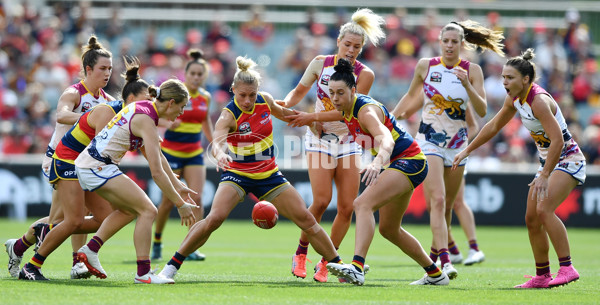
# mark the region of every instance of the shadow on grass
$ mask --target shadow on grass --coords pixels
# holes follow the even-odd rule
[[[217,285],[226,284],[231,286],[244,287],[252,287],[263,286],[267,288],[300,288],[304,287],[311,288],[317,287],[338,288],[346,289],[355,287],[355,285],[336,283],[338,282],[324,284],[324,283],[293,281],[258,281],[214,280],[184,280],[182,281],[176,281],[175,285],[186,285],[213,284]],[[385,287],[389,285],[368,285],[371,287]]]
[[[25,281],[21,280],[18,282],[25,283],[29,282],[41,285],[56,286],[66,286],[95,287],[99,287],[122,288],[128,288],[134,283],[127,283],[122,281],[114,282],[116,281],[98,280],[83,280],[61,279],[51,279],[51,278],[47,281]]]

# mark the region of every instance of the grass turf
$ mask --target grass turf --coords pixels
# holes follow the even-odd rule
[[[108,275],[108,279],[69,280],[69,273],[72,259],[70,241],[64,244],[47,259],[42,270],[51,281],[45,282],[20,281],[10,277],[5,267],[8,260],[6,254],[2,254],[3,270],[0,274],[0,303],[5,304],[256,304],[474,304],[591,304],[600,302],[600,279],[594,276],[600,273],[597,255],[599,229],[569,229],[573,261],[581,276],[580,280],[563,287],[539,290],[518,290],[511,287],[525,281],[524,274],[533,274],[535,269],[525,227],[478,227],[478,243],[487,256],[484,263],[472,266],[456,265],[459,276],[446,287],[408,286],[410,282],[423,277],[424,271],[397,248],[376,234],[366,261],[371,267],[364,286],[360,287],[339,283],[331,275],[328,283],[317,283],[312,280],[312,269],[320,259],[313,249],[309,249],[308,275],[306,279],[296,279],[290,273],[291,257],[297,246],[299,231],[292,223],[283,221],[272,230],[263,230],[256,227],[249,221],[226,221],[200,250],[208,256],[204,262],[186,261],[176,278],[176,285],[133,285],[133,279],[136,268],[133,241],[133,223],[127,226],[106,243],[100,252],[100,259]],[[160,266],[159,271],[177,249],[187,230],[174,220],[169,223],[163,236],[163,260],[152,262],[152,267]],[[29,224],[0,218],[0,241],[21,237]],[[406,225],[406,229],[416,237],[427,250],[430,246],[431,234],[428,226]],[[351,228],[340,250],[341,258],[348,262],[352,259],[354,242],[354,227]],[[464,256],[468,251],[465,236],[455,227],[456,241]],[[552,272],[559,270],[556,255],[551,247],[550,255]],[[25,254],[23,264],[32,257],[31,248]],[[323,225],[329,231],[330,223]]]

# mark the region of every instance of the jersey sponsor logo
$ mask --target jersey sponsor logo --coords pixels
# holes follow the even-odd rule
[[[73,170],[69,170],[71,171],[65,171],[63,172],[63,176],[72,176],[76,175],[76,172]]]
[[[328,83],[330,79],[330,75],[323,75],[320,82],[321,82],[322,85],[328,86]]]
[[[241,183],[242,181],[242,180],[232,176],[227,176],[222,178],[222,181],[232,181],[236,183]]]
[[[442,74],[438,72],[433,72],[430,77],[430,82],[434,82],[441,83],[442,79]]]
[[[241,134],[245,134],[250,133],[252,132],[251,127],[249,122],[243,122],[239,127],[239,131]]]
[[[265,111],[261,115],[262,120],[259,122],[263,125],[266,125],[269,121],[270,123],[270,118],[269,113]]]

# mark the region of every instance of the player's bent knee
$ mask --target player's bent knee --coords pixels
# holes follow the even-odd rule
[[[314,235],[318,233],[322,230],[321,226],[317,223],[315,221],[315,224],[309,228],[303,230],[306,234],[310,235]]]
[[[206,223],[207,227],[206,227],[208,231],[212,232],[218,229],[222,224],[225,220],[224,218],[213,216],[215,215],[208,215],[204,220]]]

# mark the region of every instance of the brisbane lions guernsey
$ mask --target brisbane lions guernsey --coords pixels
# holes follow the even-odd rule
[[[375,142],[374,137],[369,133],[363,130],[358,119],[358,113],[365,105],[374,105],[378,107],[383,111],[384,117],[384,125],[391,133],[395,143],[392,153],[390,157],[390,162],[400,159],[417,159],[421,160],[426,158],[415,140],[400,126],[397,123],[394,116],[390,114],[384,106],[369,96],[356,93],[356,97],[353,103],[352,110],[348,113],[343,112],[345,124],[357,143],[365,149],[370,149],[373,156],[377,155],[377,149],[379,144]]]
[[[158,125],[158,115],[156,107],[154,103],[150,101],[139,101],[130,104],[122,109],[92,140],[86,149],[87,153],[83,152],[76,160],[75,165],[81,168],[92,168],[106,164],[119,164],[119,163],[127,151],[133,151],[139,149],[143,144],[143,139],[134,135],[131,131],[130,125],[132,118],[136,115],[147,115],[153,119],[155,125]]]
[[[230,112],[236,120],[236,130],[228,134],[227,139],[229,154],[233,159],[228,170],[236,174],[254,179],[264,179],[278,171],[278,167],[275,161],[273,139],[271,113],[269,106],[263,96],[259,93],[253,109],[248,112],[243,111],[238,105],[234,97],[225,108]]]
[[[322,112],[336,110],[336,109],[331,101],[329,94],[328,83],[331,76],[335,71],[334,68],[338,61],[337,55],[330,55],[325,58],[323,68],[317,80],[317,99],[315,107],[315,112]],[[348,134],[348,130],[343,122],[323,122],[323,133],[332,133],[338,136],[340,139]],[[365,66],[359,61],[355,61],[353,73],[356,81],[357,80]]]
[[[562,132],[564,143],[559,161],[581,161],[586,159],[568,130],[566,122],[559,107],[550,94],[541,87],[533,82],[526,95],[526,99],[522,102],[517,96],[513,100],[513,104],[519,113],[523,124],[530,132],[531,136],[536,144],[542,164],[545,163],[551,141],[547,136],[540,121],[534,116],[531,106],[535,96],[539,94],[548,95],[556,106],[556,112],[554,116],[557,121]]]
[[[91,108],[83,114],[77,122],[63,137],[56,147],[53,158],[69,163],[74,164],[75,160],[79,155],[90,143],[95,136],[95,129],[89,125],[88,118],[91,112]],[[123,107],[123,101],[112,101],[105,104],[101,104],[94,107],[92,109],[99,107],[109,107],[112,111],[114,115],[121,111]]]
[[[192,96],[186,106],[183,114],[177,118],[181,121],[180,125],[173,130],[167,130],[164,135],[164,139],[161,145],[162,150],[173,156],[181,158],[190,158],[202,153],[203,149],[201,144],[202,128],[202,123],[206,118],[208,114],[208,105],[209,95],[206,90],[199,88],[199,92]]]
[[[425,96],[424,107],[422,113],[422,118],[417,136],[417,140],[424,140],[443,148],[448,148],[457,149],[466,147],[468,139],[467,132],[466,115],[467,103],[469,99],[467,92],[458,78],[453,72],[457,66],[469,71],[470,62],[461,59],[456,65],[450,67],[445,65],[441,57],[431,58],[429,64],[429,68],[425,79],[423,85]]]
[[[106,94],[101,88],[98,96],[94,96],[94,94],[88,90],[82,80],[80,82],[71,86],[71,87],[76,89],[80,95],[79,102],[72,111],[75,113],[84,113],[93,107],[101,103],[105,103],[109,100]],[[56,125],[55,130],[48,145],[45,158],[42,167],[46,168],[50,166],[50,161],[54,153],[56,147],[66,133],[73,125],[63,124],[57,122]]]

